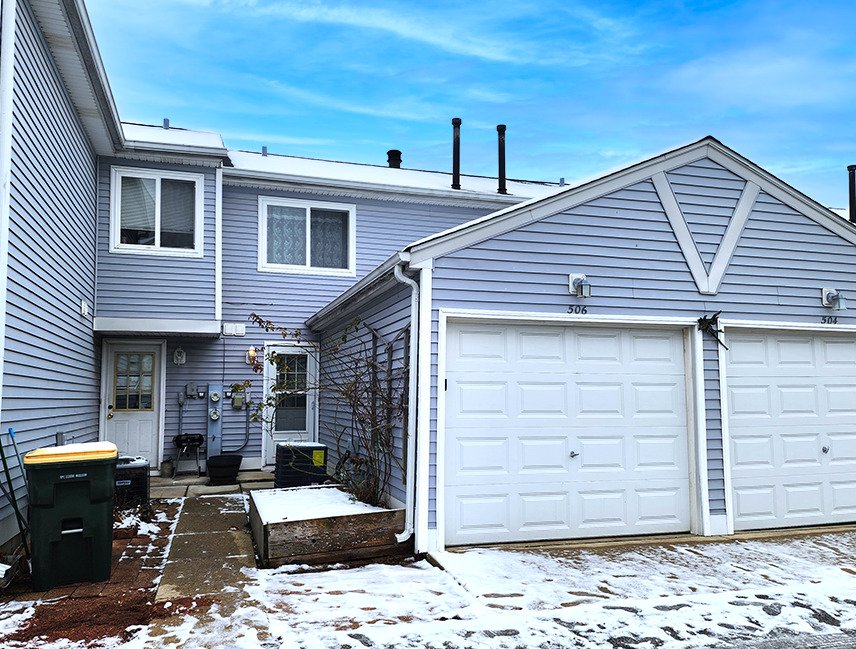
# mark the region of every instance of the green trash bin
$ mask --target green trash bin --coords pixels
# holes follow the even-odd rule
[[[112,546],[114,479],[118,456],[117,447],[109,442],[94,442],[39,449],[27,453],[23,459],[28,478],[30,530],[32,550],[32,577],[35,590],[42,591],[61,585],[82,582],[93,582],[109,580],[112,560]]]

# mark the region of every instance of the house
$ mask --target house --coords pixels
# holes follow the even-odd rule
[[[202,457],[239,452],[245,469],[272,466],[279,441],[321,441],[330,448],[332,465],[353,445],[353,418],[340,400],[312,387],[343,374],[328,346],[367,352],[388,369],[372,378],[407,395],[385,424],[390,433],[388,500],[407,508],[407,530],[421,552],[451,545],[687,531],[711,535],[739,530],[856,521],[856,399],[856,327],[841,298],[856,287],[856,228],[710,137],[589,182],[568,186],[508,181],[505,194],[496,179],[300,158],[230,150],[217,134],[120,122],[82,0],[2,0],[0,31],[0,321],[5,343],[0,371],[0,430],[15,428],[22,451],[69,441],[112,440],[124,454],[145,456],[154,470],[168,457],[194,470],[195,456],[181,455],[175,436],[196,433],[204,439]],[[263,423],[251,421],[247,400],[260,402],[282,383],[297,388]],[[281,355],[246,392],[231,387],[252,378],[252,353],[258,348]],[[17,533],[7,502],[0,510],[0,544]],[[300,334],[284,337],[253,324],[251,313]]]
[[[406,323],[414,333],[418,362],[411,375],[417,408],[413,431],[399,445],[412,444],[404,480],[393,480],[392,492],[413,507],[417,549],[424,551],[456,545],[681,532],[715,535],[751,530],[856,521],[856,321],[840,299],[856,290],[856,228],[710,137],[625,169],[488,215],[408,245],[308,320],[323,342],[355,318],[388,339]],[[402,275],[413,278],[413,297],[400,280]]]

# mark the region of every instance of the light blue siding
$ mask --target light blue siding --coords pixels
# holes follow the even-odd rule
[[[321,377],[319,424],[320,441],[328,446],[331,466],[335,466],[341,454],[350,449],[353,454],[359,452],[352,437],[351,410],[346,402],[337,397],[337,392],[325,388],[332,384],[340,384],[344,376],[337,370],[341,364],[328,357],[330,348],[341,340],[343,331],[356,319],[360,321],[336,351],[338,359],[343,360],[352,355],[359,355],[372,349],[372,328],[378,335],[378,352],[379,380],[382,385],[387,376],[386,368],[390,350],[395,384],[406,398],[408,387],[405,380],[408,361],[408,344],[416,344],[409,336],[411,288],[403,284],[396,283],[382,292],[369,304],[349,312],[345,318],[325,328],[320,337],[324,370]],[[406,411],[393,422],[392,436],[394,449],[390,485],[390,496],[403,503],[406,497],[404,483]]]
[[[94,305],[95,240],[95,158],[31,10],[27,2],[18,2],[16,32],[12,142],[11,197],[8,293],[2,409],[3,440],[8,442],[7,428],[14,427],[21,451],[54,445],[56,432],[64,432],[78,442],[97,440],[100,352],[92,334],[91,316],[80,316],[81,301]],[[0,506],[0,544],[18,532],[6,500]],[[14,483],[19,494],[24,492],[20,478]]]
[[[699,294],[651,182],[644,181],[435,259],[433,283],[434,326],[433,342],[432,430],[436,432],[437,308],[458,308],[552,314],[565,314],[569,305],[584,302],[568,295],[568,273],[585,273],[592,284],[592,297],[585,301],[589,316],[626,315],[644,320],[652,316],[696,318],[722,310],[722,318],[818,324],[830,312],[821,305],[819,288],[829,285],[851,293],[856,289],[856,246],[762,191],[759,196],[717,296]],[[707,160],[670,174],[683,204],[717,206],[710,217],[711,227],[702,227],[705,218],[686,207],[687,220],[697,219],[693,229],[709,259],[716,250],[714,242],[727,225],[724,214],[738,198],[742,181]],[[725,504],[720,402],[715,341],[706,338],[704,363],[710,505],[712,513],[723,513]],[[839,312],[839,324],[856,324],[854,311]],[[431,440],[432,471],[436,465],[436,433]],[[432,472],[431,496],[434,510],[435,477]],[[701,171],[709,168],[712,180]]]
[[[98,215],[98,278],[96,315],[100,317],[126,317],[213,320],[215,316],[215,175],[213,168],[145,163],[120,159],[100,158],[99,163]],[[115,166],[163,169],[204,174],[204,238],[202,258],[190,258],[149,255],[114,253],[109,252],[110,232],[110,196],[111,168]]]

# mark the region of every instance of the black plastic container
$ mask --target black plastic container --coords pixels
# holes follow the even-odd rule
[[[109,579],[111,569],[114,490],[114,483],[118,452],[116,446],[108,442],[95,442],[40,449],[27,453],[24,459],[29,488],[30,529],[32,544],[32,578],[35,591],[44,591],[56,586],[81,582],[97,582]]]
[[[322,484],[328,479],[327,470],[327,448],[324,444],[310,443],[303,443],[289,444],[279,443],[276,450],[276,462],[274,478],[274,485],[278,488]]]
[[[237,476],[243,459],[241,455],[216,455],[208,458],[206,462],[210,485],[232,485],[237,483]]]

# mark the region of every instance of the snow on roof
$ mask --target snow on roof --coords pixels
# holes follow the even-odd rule
[[[127,143],[133,147],[133,143],[149,143],[153,144],[194,148],[210,148],[224,150],[225,146],[221,137],[218,133],[202,131],[198,131],[172,127],[168,128],[157,126],[129,123],[122,123],[123,132]]]
[[[829,207],[830,211],[846,220],[849,220],[849,210],[841,208],[830,208]]]
[[[239,175],[243,172],[277,176],[324,179],[332,179],[340,182],[392,187],[404,187],[418,190],[441,191],[454,191],[463,195],[476,193],[498,196],[498,182],[496,178],[461,174],[461,190],[451,190],[452,174],[443,172],[392,168],[385,166],[343,162],[269,154],[265,156],[259,153],[229,149],[229,157],[235,168],[226,171],[232,175]],[[555,191],[556,183],[551,183],[509,180],[507,184],[508,196],[519,198],[531,198],[547,195]]]

